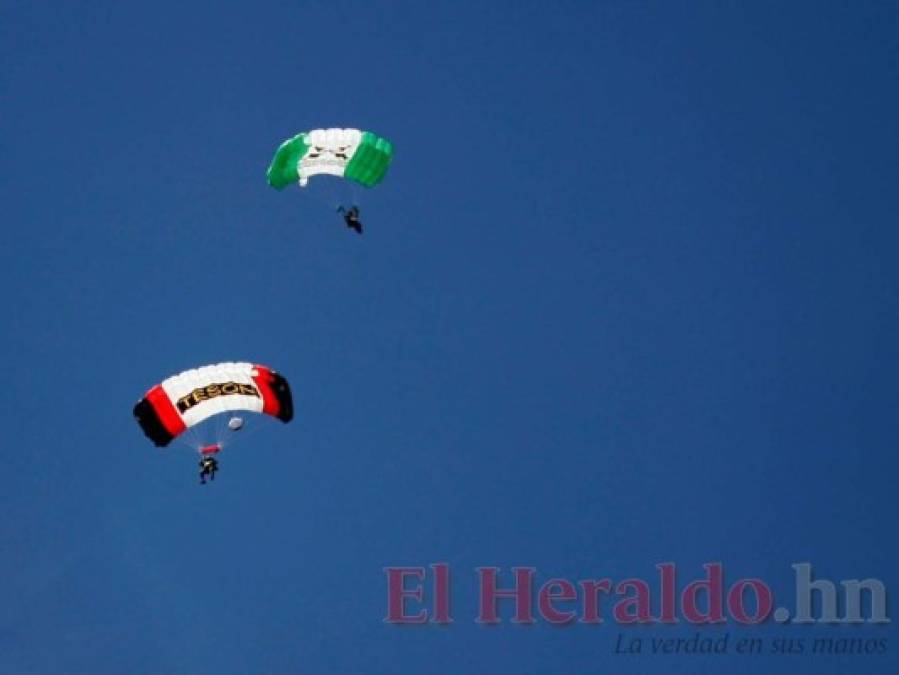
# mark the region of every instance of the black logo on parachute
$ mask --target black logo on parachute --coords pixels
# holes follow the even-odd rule
[[[217,384],[211,384],[204,387],[195,389],[191,392],[177,401],[177,408],[181,414],[203,401],[221,396],[234,395],[240,395],[251,396],[261,398],[259,393],[255,386],[248,384],[238,383],[232,382]]]

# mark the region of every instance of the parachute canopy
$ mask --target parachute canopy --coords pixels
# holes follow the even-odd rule
[[[220,413],[239,410],[267,414],[287,423],[293,418],[292,396],[287,380],[273,370],[264,366],[241,362],[227,362],[185,371],[169,378],[150,389],[134,407],[133,414],[147,437],[160,447],[166,446],[181,433],[211,417]]]
[[[389,141],[370,132],[356,129],[331,128],[314,130],[299,134],[281,144],[274,156],[267,172],[268,185],[280,190],[294,182],[298,182],[301,187],[305,186],[311,176],[322,174],[333,175],[357,182],[367,187],[373,187],[383,180],[393,155],[393,146]]]

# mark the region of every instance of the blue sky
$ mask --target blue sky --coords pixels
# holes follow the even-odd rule
[[[899,8],[890,3],[437,3],[51,3],[6,1],[0,5],[0,196],[4,222],[0,262],[4,299],[0,530],[0,672],[47,673],[699,673],[894,672],[898,664],[895,628],[729,627],[735,635],[790,637],[842,635],[888,638],[888,653],[874,657],[614,655],[616,637],[692,636],[690,627],[476,626],[475,566],[535,566],[540,578],[655,577],[655,563],[675,561],[687,582],[710,560],[724,563],[729,578],[760,577],[789,599],[792,562],[809,561],[830,579],[877,577],[895,588],[898,361]],[[139,433],[130,408],[149,386],[184,368],[231,359],[264,362],[288,376],[298,414],[291,426],[269,425],[224,454],[216,485],[200,488],[189,450],[158,451]],[[265,185],[264,170],[277,143],[300,130],[355,125],[390,137],[398,152],[385,184],[364,195],[365,236],[349,233],[325,204]],[[385,565],[451,564],[455,624],[444,628],[386,626]]]

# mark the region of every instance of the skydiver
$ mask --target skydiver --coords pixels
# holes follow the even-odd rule
[[[363,231],[363,226],[359,218],[360,212],[358,206],[354,205],[348,209],[341,205],[337,210],[338,213],[342,214],[347,227],[354,230],[361,235]]]
[[[207,475],[214,481],[216,471],[218,470],[218,461],[213,457],[206,456],[202,458],[199,463],[200,469],[199,475],[201,484],[205,484]]]

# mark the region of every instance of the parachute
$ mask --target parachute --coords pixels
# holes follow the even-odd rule
[[[267,178],[269,185],[279,190],[296,181],[304,188],[312,176],[324,174],[344,178],[370,188],[381,182],[385,176],[393,155],[393,147],[390,141],[371,132],[354,129],[331,128],[314,130],[299,134],[283,142],[277,150],[267,171]]]
[[[184,432],[221,413],[236,411],[249,411],[272,416],[287,424],[293,417],[293,403],[289,384],[285,378],[273,370],[264,366],[242,362],[226,362],[185,371],[169,378],[151,388],[133,408],[133,415],[146,436],[158,447],[164,447]]]

